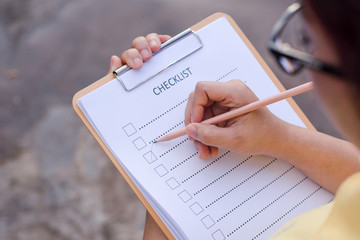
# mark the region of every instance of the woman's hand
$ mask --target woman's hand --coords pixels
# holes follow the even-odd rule
[[[160,49],[161,44],[165,42],[171,38],[167,35],[160,35],[155,33],[151,33],[145,37],[141,36],[134,39],[132,43],[132,48],[125,51],[121,54],[121,59],[115,55],[111,57],[110,61],[109,74],[120,67],[125,64],[134,69],[138,69],[142,67],[143,62],[150,60],[152,56],[152,54],[158,52]]]
[[[252,91],[243,83],[239,80],[233,80],[225,83],[215,82],[199,82],[196,86],[195,91],[190,94],[185,113],[185,119],[186,131],[192,141],[193,140],[201,158],[214,157],[218,154],[218,147],[227,149],[242,153],[251,154],[270,154],[272,146],[277,143],[277,136],[281,135],[282,130],[285,123],[272,114],[267,108],[263,108],[226,121],[215,125],[209,125],[198,123],[204,120],[258,100]]]

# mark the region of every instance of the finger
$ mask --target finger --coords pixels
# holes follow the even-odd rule
[[[130,67],[136,69],[138,69],[142,67],[143,63],[142,57],[137,49],[132,48],[127,50],[121,55],[121,59],[123,63],[128,65]]]
[[[210,156],[214,158],[217,156],[218,152],[218,148],[213,146],[208,146],[199,141],[195,140],[197,141],[194,141],[195,146],[199,154],[199,157],[202,159],[204,159]],[[190,131],[192,131],[191,129]],[[191,134],[193,134],[192,132]],[[190,138],[190,135],[189,136]]]
[[[151,49],[153,53],[158,52],[160,50],[161,46],[161,44],[167,41],[171,38],[169,35],[160,35],[156,33],[151,33],[147,35],[146,38]]]
[[[121,59],[118,56],[114,55],[112,56],[111,56],[110,60],[110,64],[108,72],[108,74],[113,72],[117,69],[121,67],[122,65]]]
[[[213,85],[213,83],[211,82],[198,82],[196,85],[193,98],[191,109],[191,122],[199,122],[203,119],[205,107],[210,105],[214,102],[208,97],[207,90],[209,87],[209,85]]]
[[[167,35],[159,35],[159,36],[161,43],[163,43],[169,40],[170,38],[171,40],[171,36]]]
[[[193,94],[193,93],[192,91],[189,95],[188,100],[185,111],[185,121],[184,119],[185,126],[186,126],[191,123],[191,109]],[[193,138],[189,136],[189,140],[194,141],[194,139]]]
[[[156,52],[160,50],[161,44],[162,42],[158,34],[156,33],[151,33],[146,36],[146,39],[151,49],[151,51],[155,53]]]
[[[209,157],[210,153],[209,147],[205,145],[198,141],[195,141],[194,143],[196,148],[198,152],[199,158],[201,159],[205,159]]]
[[[196,140],[200,142],[205,145],[217,147],[221,147],[227,145],[228,145],[227,142],[232,140],[234,134],[233,129],[229,128],[221,128],[214,125],[210,125],[198,123],[192,123],[187,126],[186,129],[187,134]]]
[[[229,108],[239,107],[246,104],[251,97],[247,95],[254,95],[240,80],[234,80],[225,83],[217,82],[198,82],[195,89],[191,111],[192,122],[199,122],[203,119],[204,109],[206,107],[211,106],[214,102],[218,102],[222,107]]]
[[[210,146],[209,145],[210,155],[213,159],[214,158],[218,155],[218,147]]]
[[[132,47],[138,50],[141,56],[143,61],[147,61],[148,60],[152,57],[152,53],[148,42],[146,38],[142,36],[134,39],[132,43]]]
[[[185,110],[185,126],[186,126],[191,123],[191,109],[193,94],[193,93],[192,91],[189,95],[187,103]]]

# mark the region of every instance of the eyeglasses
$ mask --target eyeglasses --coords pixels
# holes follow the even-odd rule
[[[305,66],[309,67],[340,77],[344,76],[343,72],[340,68],[321,61],[312,56],[313,50],[314,50],[309,37],[304,31],[302,21],[301,15],[295,13],[299,13],[303,6],[299,3],[292,3],[282,15],[273,28],[271,35],[268,42],[268,48],[274,55],[282,69],[287,73],[292,75],[298,73]],[[301,34],[296,33],[301,31]]]

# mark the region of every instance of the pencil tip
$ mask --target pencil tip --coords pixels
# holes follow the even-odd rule
[[[162,142],[163,141],[163,137],[161,137],[155,141],[157,142],[155,143]]]

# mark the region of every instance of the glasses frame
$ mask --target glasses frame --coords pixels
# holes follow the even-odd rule
[[[302,9],[302,5],[297,2],[290,5],[275,24],[273,28],[267,45],[269,50],[272,52],[281,68],[287,73],[291,75],[297,74],[305,66],[313,68],[327,73],[339,77],[344,77],[343,71],[340,68],[324,62],[317,59],[310,54],[298,50],[290,47],[290,45],[279,42],[280,36],[290,19],[298,12]],[[285,57],[291,60],[293,60],[300,64],[300,67],[293,72],[287,72],[282,65],[280,61],[280,57]]]

